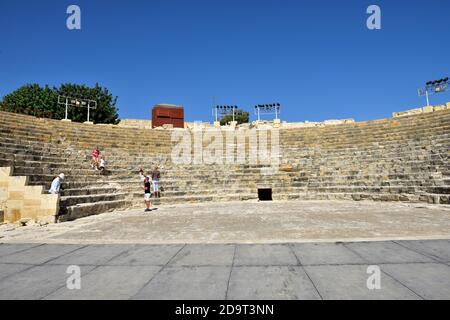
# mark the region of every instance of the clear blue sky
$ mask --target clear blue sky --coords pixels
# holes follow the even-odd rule
[[[212,121],[211,112],[212,96],[220,104],[238,105],[253,112],[254,104],[282,102],[282,120],[295,121],[347,118],[362,120],[389,117],[392,112],[425,105],[424,99],[417,96],[417,89],[427,81],[450,75],[450,0],[440,0],[351,1],[249,0],[129,0],[44,0],[38,1],[0,0],[0,97],[27,83],[58,85],[66,82],[93,85],[97,82],[119,97],[118,105],[121,118],[149,118],[152,105],[158,103],[182,104],[185,108],[187,120]],[[66,8],[71,4],[80,5],[82,13],[82,30],[70,32],[66,27]],[[366,8],[372,4],[380,5],[382,12],[382,31],[373,31],[366,29]],[[431,98],[435,104],[450,100],[450,92]]]

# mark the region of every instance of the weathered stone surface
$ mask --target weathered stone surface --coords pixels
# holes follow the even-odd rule
[[[450,224],[448,207],[424,204],[407,204],[398,202],[342,201],[309,201],[237,202],[162,206],[150,213],[146,213],[141,210],[107,213],[97,216],[91,216],[71,222],[41,227],[37,225],[6,231],[8,226],[0,226],[0,234],[3,241],[74,243],[90,243],[109,244],[113,243],[174,244],[195,243],[199,244],[214,243],[281,243],[315,241],[324,241],[328,242],[397,239],[450,239]],[[232,263],[234,249],[225,245],[221,250],[204,245],[183,249],[183,254],[171,262],[178,265],[189,265],[201,261],[207,265],[228,265]],[[131,256],[135,249],[130,249]]]
[[[254,299],[261,300],[300,300],[315,300],[320,299],[320,296],[304,271],[302,267],[270,266],[248,266],[246,267],[236,267],[232,269],[227,297],[229,300],[250,300]]]
[[[109,265],[122,265],[145,266],[162,266],[167,264],[183,247],[182,245],[163,245],[157,246],[141,245],[137,245],[117,256],[106,263]]]
[[[443,264],[431,263],[417,263],[413,264],[402,265],[392,264],[382,265],[382,269],[388,274],[398,280],[413,291],[423,299],[429,300],[432,299],[446,300],[450,299],[450,267]]]
[[[116,246],[98,245],[94,245],[92,246],[88,246],[74,251],[64,255],[56,259],[50,260],[49,264],[81,265],[94,265],[105,264],[114,258],[124,253],[133,248],[133,245],[120,245]]]
[[[29,249],[35,247],[40,246],[40,244],[32,243],[34,244],[27,244],[21,243],[23,244],[16,244],[0,245],[0,257],[1,257],[15,253]]]
[[[295,256],[289,246],[285,245],[263,245],[259,246],[247,245],[237,245],[236,250],[234,261],[234,266],[275,266],[298,265],[298,262]]]
[[[234,246],[228,245],[191,245],[183,248],[177,255],[177,256],[170,261],[170,266],[229,266],[233,263],[234,250],[235,250]]]
[[[143,285],[152,279],[152,277],[160,271],[160,267],[138,266],[100,266],[83,277],[80,290],[70,290],[66,287],[63,287],[51,294],[45,297],[46,300],[123,300],[130,299],[142,289]]]
[[[378,290],[370,290],[367,286],[367,281],[370,274],[366,273],[368,265],[339,265],[337,266],[306,266],[305,270],[320,293],[323,299],[344,300],[350,300],[354,299],[365,300],[376,300],[380,299],[387,300],[418,300],[422,298],[415,293],[400,283],[387,275],[381,274],[381,288]]]
[[[60,256],[74,251],[79,249],[83,247],[82,245],[60,245],[48,244],[34,247],[15,253],[3,256],[2,259],[2,263],[27,264],[42,264],[50,261]]]
[[[336,264],[364,264],[365,260],[342,244],[328,243],[304,243],[302,244],[293,244],[292,247],[299,260],[302,265],[313,265]]]
[[[433,262],[433,260],[423,255],[392,242],[372,242],[370,243],[352,243],[345,245],[350,249],[355,252],[371,264],[394,263],[403,263],[426,262]]]
[[[217,266],[201,267],[175,267],[165,268],[160,272],[141,290],[132,299],[168,300],[221,300],[225,299],[226,295],[228,281],[231,267],[221,267]]]
[[[65,245],[48,246],[39,244],[35,246],[14,244],[0,244],[0,253],[4,255],[0,261],[0,299],[195,299],[392,299],[449,299],[450,266],[445,262],[448,258],[448,240],[430,240],[425,241],[399,241],[392,247],[393,242],[360,243],[359,251],[380,256],[379,248],[389,248],[387,256],[395,256],[395,251],[403,258],[394,264],[376,264],[380,269],[380,289],[368,288],[367,283],[373,271],[368,271],[369,263],[358,258],[349,247],[351,243],[329,243],[285,244],[281,247],[292,248],[303,265],[290,265],[291,259],[285,259],[285,252],[281,254],[282,259],[277,258],[278,266],[273,266],[272,254],[280,250],[280,245],[246,245],[247,252],[251,252],[251,260],[257,262],[259,266],[245,266],[229,265],[205,266],[203,259],[190,259],[190,266],[174,266],[167,263],[179,256],[184,259],[187,251],[198,250],[199,246],[186,245],[170,246],[165,245],[135,246],[112,259],[105,258],[124,249],[124,245],[88,246],[84,248],[83,261],[94,265],[79,265],[81,274],[80,289],[70,290],[66,282],[72,274],[69,270],[74,257],[64,260],[70,253]],[[411,259],[403,259],[405,246],[427,258],[432,257],[435,262],[410,263]],[[3,258],[16,253],[28,255],[29,264],[6,263]],[[86,258],[88,252],[101,254],[101,250],[106,253],[99,259]],[[54,259],[45,263],[39,258],[44,254]],[[209,252],[219,252],[224,245],[217,245],[217,249],[209,248]],[[63,264],[52,264],[57,259]],[[233,249],[240,245],[228,245]],[[184,246],[186,252],[178,250]],[[139,257],[137,262],[133,257]]]
[[[416,252],[418,252],[429,257],[438,261],[446,262],[450,262],[450,240],[436,240],[432,241],[402,241],[397,243],[408,248]]]
[[[63,222],[105,212],[142,206],[142,193],[137,172],[140,167],[149,172],[158,164],[162,175],[160,184],[163,188],[162,197],[153,201],[154,205],[208,202],[224,202],[257,198],[260,185],[271,189],[275,200],[359,200],[421,202],[436,204],[448,204],[449,184],[448,154],[450,113],[447,106],[436,106],[398,113],[396,118],[355,123],[352,119],[332,120],[321,123],[308,122],[293,124],[283,122],[279,130],[274,130],[272,123],[266,121],[254,125],[220,128],[217,140],[206,139],[194,144],[196,136],[211,135],[214,129],[202,124],[199,128],[174,130],[170,129],[155,130],[107,125],[91,125],[58,121],[2,112],[0,114],[0,166],[14,166],[15,177],[11,177],[12,189],[5,194],[5,185],[0,180],[0,197],[9,197],[5,218],[13,221],[28,218],[51,222],[55,214],[50,212],[55,203],[47,199],[41,213],[35,210],[39,201],[37,196],[47,189],[52,179],[62,171],[66,173],[65,189],[60,198],[58,221]],[[101,174],[89,167],[90,151],[98,145],[109,163],[106,174]],[[172,149],[179,145],[188,147],[199,146],[204,150],[188,150],[191,162],[182,164],[173,162]],[[257,148],[256,141],[263,141],[254,134],[267,134],[267,138],[279,135],[275,141],[268,141],[268,145],[279,151],[272,157],[262,157],[266,153]],[[214,146],[224,148],[217,156],[218,163],[203,162],[204,151]],[[185,133],[191,141],[172,140],[172,134]],[[254,164],[249,161],[250,149],[262,156]],[[28,182],[30,186],[28,193],[24,193],[21,186]],[[226,140],[229,134],[234,135],[232,140]],[[243,157],[244,163],[236,162]]]
[[[35,266],[24,271],[16,273],[0,281],[0,299],[5,300],[34,300],[43,299],[60,288],[66,286],[68,276],[67,272],[67,266],[47,265],[43,266]],[[86,266],[81,269],[81,278],[95,267],[92,266]]]
[[[43,190],[42,186],[28,186],[28,177],[22,176],[23,177],[12,176],[13,172],[13,168],[9,167],[0,167],[0,184],[1,188],[0,195],[0,201],[3,214],[0,221],[5,221],[11,223],[18,223],[22,225],[26,225],[31,222],[54,222],[59,209],[59,195],[43,194]]]

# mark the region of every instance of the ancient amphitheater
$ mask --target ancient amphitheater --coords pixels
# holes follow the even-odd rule
[[[94,125],[63,122],[4,112],[0,112],[0,200],[5,221],[14,222],[25,218],[49,222],[66,221],[115,210],[142,207],[142,192],[137,173],[138,168],[152,168],[156,163],[161,167],[163,192],[162,198],[156,201],[156,205],[202,202],[244,201],[258,199],[258,189],[272,189],[273,200],[361,200],[407,202],[424,202],[430,204],[449,204],[450,188],[450,104],[444,106],[430,107],[403,114],[395,114],[393,118],[366,122],[334,123],[316,126],[280,126],[279,131],[279,168],[268,173],[264,171],[265,165],[258,163],[223,164],[191,163],[181,164],[172,162],[172,150],[177,142],[173,138],[174,129],[144,129],[107,125]],[[103,176],[89,167],[89,156],[92,148],[98,145],[110,163],[108,174]],[[46,194],[52,179],[61,172],[66,174],[65,189],[60,196]],[[237,156],[240,144],[251,149],[249,139],[238,139],[231,142],[232,154]],[[233,129],[237,136],[248,134],[249,130],[265,130],[264,126]],[[196,130],[184,129],[193,136]],[[228,140],[225,147],[231,148]],[[209,129],[199,129],[203,133]],[[221,128],[224,132],[231,129]]]

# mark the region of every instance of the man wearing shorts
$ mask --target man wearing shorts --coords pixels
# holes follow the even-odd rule
[[[145,212],[147,212],[151,211],[151,194],[152,196],[151,189],[151,183],[149,177],[145,177],[144,182],[144,187],[143,185],[144,191],[144,199],[145,205],[146,207]]]

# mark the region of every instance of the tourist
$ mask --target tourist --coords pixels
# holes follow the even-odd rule
[[[99,168],[101,172],[102,175],[105,171],[107,163],[106,158],[105,160],[104,156],[100,156],[100,161]]]
[[[158,167],[157,165],[152,173],[152,179],[153,189],[155,197],[156,198],[160,198],[159,184],[160,174],[160,170],[159,172]]]
[[[141,182],[144,182],[145,178],[146,177],[144,172],[142,168],[140,168],[139,173],[139,177]]]
[[[147,212],[151,211],[150,206],[151,208],[151,185],[149,177],[145,177],[144,180],[144,187],[143,185],[144,193],[144,199],[145,205],[146,207],[145,212]]]
[[[62,173],[52,181],[51,187],[48,192],[51,194],[59,194],[63,189],[61,185],[62,181],[66,178],[65,177],[64,173]]]
[[[100,157],[101,153],[98,147],[97,147],[92,151],[91,156],[91,167],[96,169],[97,170],[98,170]]]

